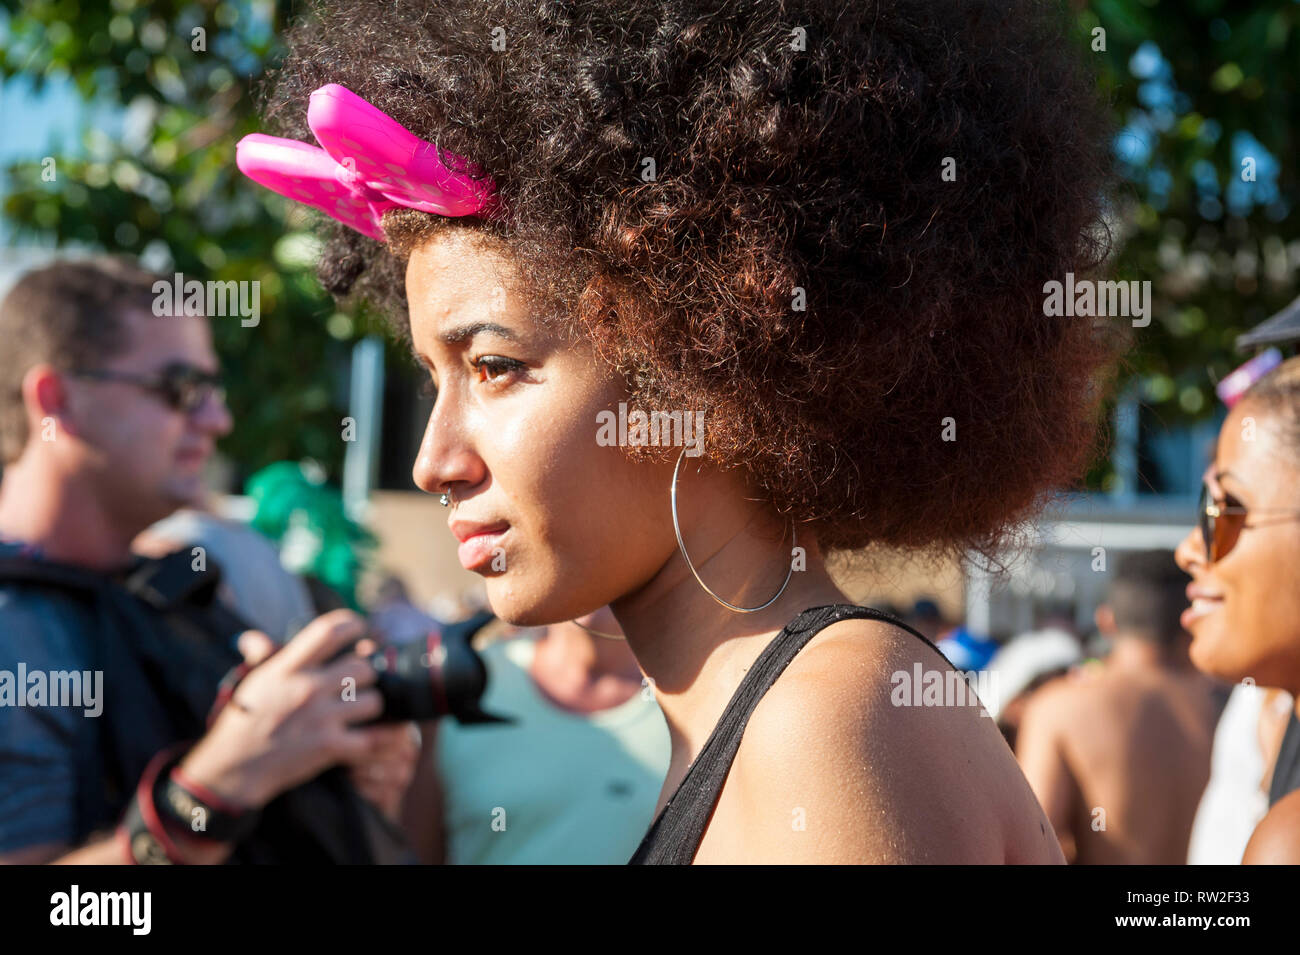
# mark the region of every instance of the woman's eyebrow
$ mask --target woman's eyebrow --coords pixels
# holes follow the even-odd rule
[[[445,344],[457,344],[472,338],[479,333],[489,333],[513,342],[519,343],[521,338],[512,330],[495,322],[477,321],[454,327],[444,332],[440,337]]]

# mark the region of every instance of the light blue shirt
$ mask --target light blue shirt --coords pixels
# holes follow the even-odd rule
[[[444,795],[447,863],[459,864],[626,864],[649,827],[668,767],[671,747],[667,726],[657,702],[643,691],[615,707],[589,714],[567,712],[544,698],[529,673],[537,642],[530,636],[490,643],[482,652],[490,680],[481,705],[491,714],[515,717],[515,724],[480,724],[463,726],[448,718],[438,726],[437,765]]]

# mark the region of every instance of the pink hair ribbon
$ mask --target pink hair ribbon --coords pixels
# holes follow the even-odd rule
[[[259,134],[246,135],[236,146],[236,165],[250,179],[290,199],[313,206],[333,218],[378,241],[386,241],[380,218],[390,208],[404,207],[444,216],[492,215],[501,211],[492,179],[477,179],[443,165],[437,146],[419,138],[380,110],[339,84],[327,84],[311,93],[307,121],[321,148],[302,142]],[[455,164],[468,165],[463,158],[443,151],[443,155]]]

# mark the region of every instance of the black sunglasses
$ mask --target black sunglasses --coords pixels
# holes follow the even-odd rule
[[[1208,483],[1203,483],[1198,506],[1198,521],[1208,562],[1212,564],[1222,559],[1233,549],[1243,529],[1267,525],[1261,521],[1249,525],[1244,522],[1249,513],[1286,515],[1282,521],[1271,521],[1267,523],[1281,523],[1286,520],[1300,516],[1300,509],[1252,509],[1236,504],[1228,504],[1229,498],[1218,500],[1214,499]]]
[[[72,376],[90,380],[121,382],[135,385],[158,396],[170,409],[187,414],[195,413],[211,396],[224,401],[225,392],[218,374],[205,371],[184,363],[170,363],[154,376],[140,375],[108,369],[75,369],[69,372]]]

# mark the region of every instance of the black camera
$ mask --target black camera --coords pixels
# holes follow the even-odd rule
[[[486,667],[471,645],[471,638],[494,618],[490,611],[481,611],[466,620],[444,626],[440,632],[431,632],[426,638],[405,645],[381,647],[367,658],[377,675],[376,687],[383,701],[383,712],[373,723],[432,720],[451,715],[464,724],[514,721],[487,713],[480,708],[480,701],[487,684]]]

